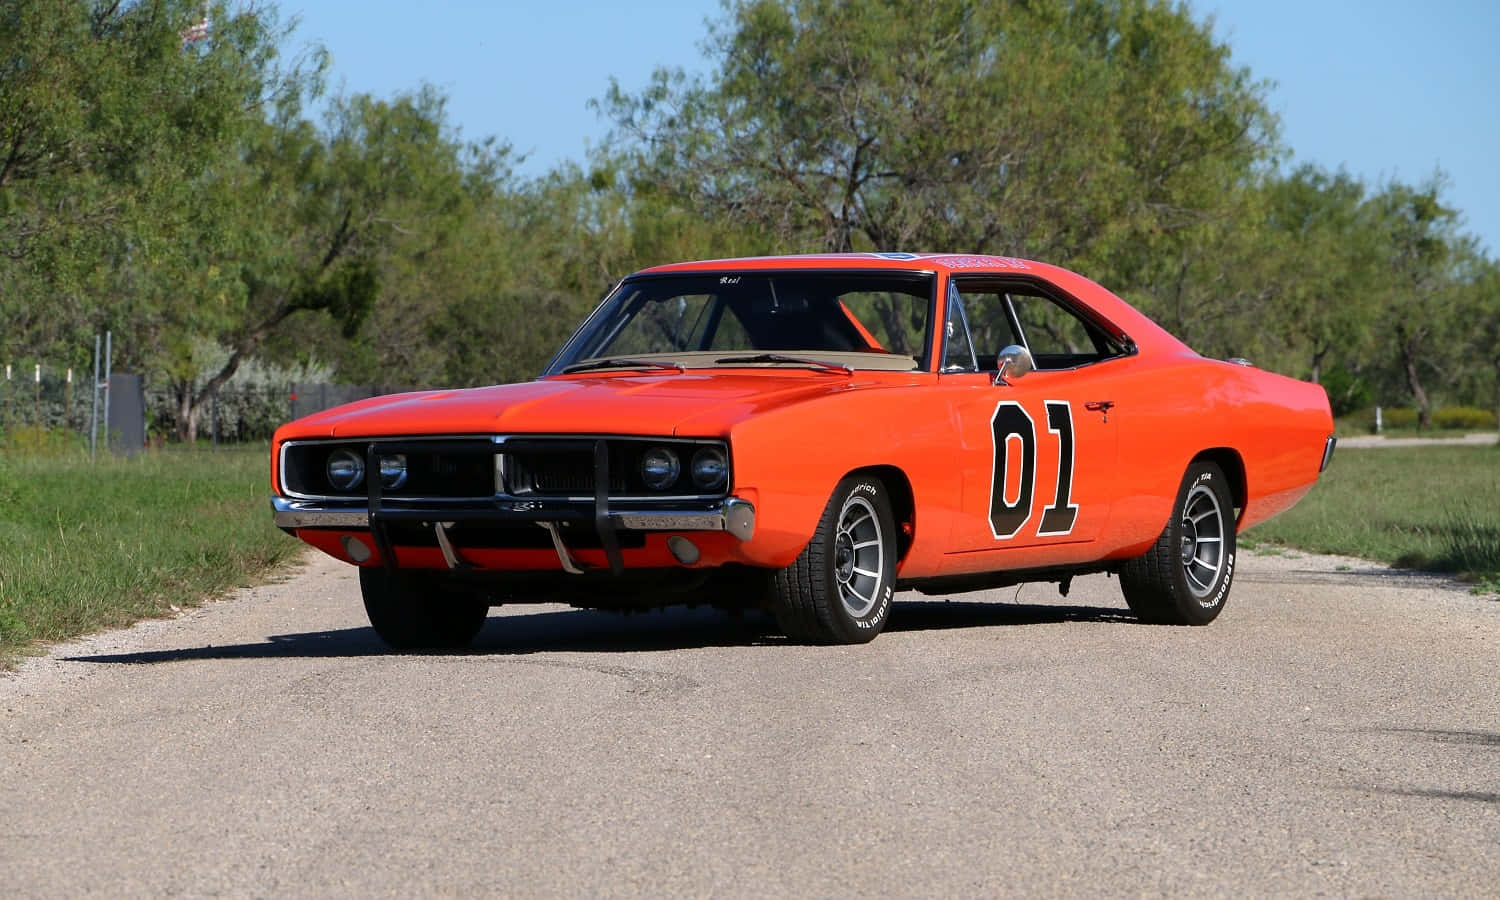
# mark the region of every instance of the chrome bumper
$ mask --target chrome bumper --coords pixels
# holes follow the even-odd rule
[[[726,531],[742,541],[750,541],[755,529],[755,508],[750,502],[732,497],[706,508],[689,509],[611,510],[606,514],[613,527],[633,531]],[[488,506],[468,505],[461,507],[404,508],[388,502],[380,509],[383,517],[398,512],[401,518],[420,518],[435,521],[474,520],[547,522],[595,517],[592,506],[551,504],[532,502],[503,502]],[[367,507],[272,497],[275,526],[288,529],[310,528],[367,529],[371,525]]]

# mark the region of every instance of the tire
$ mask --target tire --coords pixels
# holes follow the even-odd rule
[[[381,567],[361,567],[359,571],[362,596],[371,626],[385,643],[395,649],[456,649],[468,646],[484,625],[490,605],[469,595],[449,594],[431,580],[405,573],[392,573]]]
[[[1206,625],[1217,617],[1227,601],[1233,577],[1236,543],[1234,507],[1224,472],[1214,463],[1201,462],[1189,466],[1178,492],[1170,521],[1156,542],[1144,555],[1128,561],[1120,573],[1121,587],[1128,606],[1143,622],[1155,624]]]
[[[894,590],[897,531],[884,484],[873,477],[856,475],[845,478],[837,485],[810,541],[792,565],[775,573],[772,607],[780,628],[794,641],[825,644],[854,644],[872,641],[884,628],[890,612]]]

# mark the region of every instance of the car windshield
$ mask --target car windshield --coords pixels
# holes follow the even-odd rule
[[[567,343],[546,374],[619,368],[674,369],[726,366],[807,367],[826,372],[847,372],[852,369],[926,370],[931,338],[934,277],[928,273],[894,272],[717,272],[710,274],[640,276],[626,280]]]

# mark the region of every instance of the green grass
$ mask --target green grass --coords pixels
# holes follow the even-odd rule
[[[1500,583],[1500,447],[1423,447],[1338,450],[1332,465],[1307,497],[1291,510],[1246,532],[1247,545],[1280,544],[1311,551],[1357,556],[1409,568],[1456,573],[1491,587]]]
[[[0,455],[0,668],[37,642],[56,641],[162,614],[254,581],[299,552],[302,546],[271,525],[267,449],[155,452],[129,461],[101,455],[95,464],[75,449]]]

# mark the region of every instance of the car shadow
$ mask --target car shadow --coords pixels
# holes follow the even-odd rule
[[[1424,741],[1473,748],[1476,754],[1485,754],[1500,750],[1500,733],[1488,731],[1409,727],[1362,729],[1366,733],[1400,736],[1415,741]],[[1360,790],[1392,796],[1473,802],[1500,806],[1500,792],[1479,790],[1400,786],[1362,785]]]
[[[624,653],[718,647],[743,647],[787,644],[771,616],[758,612],[731,614],[707,608],[674,607],[627,614],[582,610],[566,610],[491,617],[471,646],[460,650],[408,651],[408,655],[514,655],[547,652]],[[274,635],[257,642],[64,657],[67,661],[140,665],[209,660],[301,658],[346,658],[403,654],[386,646],[369,626]],[[1123,610],[1104,608],[969,602],[911,601],[897,603],[886,631],[892,633],[1080,622],[1136,622]]]

